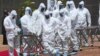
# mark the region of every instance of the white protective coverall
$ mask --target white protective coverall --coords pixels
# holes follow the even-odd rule
[[[42,32],[42,21],[45,17],[44,16],[45,8],[46,8],[44,4],[45,3],[40,3],[39,8],[33,12],[32,16],[32,20],[30,21],[32,21],[32,25],[31,30],[32,28],[31,32],[37,34],[35,35],[40,36]]]
[[[53,54],[55,54],[57,50],[55,49],[56,45],[55,38],[55,31],[57,23],[57,22],[54,17],[50,17],[50,15],[49,11],[46,11],[45,14],[45,19],[41,22],[43,22],[43,36],[42,37],[43,41],[43,45],[46,50]],[[47,19],[47,17],[48,17],[48,18]]]
[[[64,53],[64,56],[66,54],[67,56],[69,48],[68,45],[68,43],[70,38],[69,38],[71,35],[70,36],[71,32],[71,22],[70,18],[65,15],[65,11],[66,10],[62,9],[60,11],[60,16],[58,18],[59,22],[58,20],[57,32],[58,34],[56,38],[57,38],[58,49],[59,48],[60,48],[60,52],[63,53]]]
[[[28,25],[31,20],[31,15],[29,14],[30,10],[32,12],[30,7],[26,7],[25,10],[25,15],[21,17],[20,21],[21,20],[22,29],[23,31],[23,35],[28,35],[29,34]]]
[[[79,7],[77,9],[78,15],[77,19],[78,17],[78,19],[77,23],[76,28],[81,28],[82,27],[83,28],[92,26],[91,25],[91,17],[90,13],[88,9],[84,7],[84,1],[82,1],[79,3]],[[84,36],[85,46],[88,46],[88,37],[86,33],[86,30],[82,30],[84,31],[82,32]]]
[[[71,22],[71,40],[73,44],[73,50],[78,50],[79,49],[78,38],[76,34],[75,25],[76,27],[77,17],[77,9],[75,7],[74,1],[68,1],[67,0],[65,9],[66,13],[65,13],[69,18],[70,16]]]
[[[30,34],[30,31],[29,31],[29,25],[31,21],[31,14],[32,14],[32,11],[30,7],[27,7],[25,8],[25,15],[24,16],[22,16],[20,20],[21,20],[21,26],[22,26],[23,35],[29,35]],[[23,51],[23,54],[25,56],[28,54],[26,52],[28,52],[27,48],[30,48],[28,47],[28,43],[27,42],[29,42],[29,37],[26,36],[23,36],[22,43],[23,44],[24,48],[23,50],[25,50]],[[28,41],[26,42],[26,41]],[[25,45],[26,44],[26,45]],[[24,46],[25,45],[25,46]]]
[[[6,30],[6,34],[9,47],[9,54],[10,56],[14,56],[14,38],[17,32],[16,28],[17,28],[16,22],[17,12],[14,10],[12,10],[10,14],[4,19],[4,26]]]

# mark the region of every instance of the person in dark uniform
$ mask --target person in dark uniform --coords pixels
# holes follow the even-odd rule
[[[7,43],[6,32],[3,24],[4,20],[5,17],[9,15],[7,14],[9,14],[7,10],[4,10],[3,12],[2,23],[2,28],[3,40],[3,44],[6,45]]]

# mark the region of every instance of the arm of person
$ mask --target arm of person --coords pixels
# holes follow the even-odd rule
[[[14,30],[16,28],[13,26],[11,26],[9,20],[4,20],[4,24],[3,22],[5,28],[7,31]]]
[[[91,26],[91,15],[88,9],[87,8],[87,12],[86,16],[88,24],[88,26]]]

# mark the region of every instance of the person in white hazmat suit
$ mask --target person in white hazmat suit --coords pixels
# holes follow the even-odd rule
[[[29,25],[31,21],[32,11],[30,7],[26,7],[25,10],[25,15],[22,16],[20,20],[21,21],[21,25],[23,33],[23,35],[29,35],[30,33],[29,29]],[[24,49],[23,54],[25,56],[27,56],[27,50],[28,52],[27,47],[28,49],[28,43],[26,41],[29,41],[29,38],[27,36],[23,36],[24,39],[22,39],[22,43],[24,47],[24,48],[23,51]],[[26,39],[27,40],[25,40],[25,39]],[[26,46],[24,46],[24,45],[25,45]]]
[[[57,46],[59,49],[60,54],[62,54],[64,56],[68,56],[68,52],[69,48],[68,44],[71,34],[70,36],[71,32],[71,22],[70,18],[65,15],[65,13],[64,9],[61,9],[59,13],[60,15],[58,18],[59,22],[58,20],[58,25],[56,31],[57,29],[57,35],[56,39],[58,46]]]
[[[45,12],[45,19],[43,19],[43,21],[42,21],[43,24],[42,25],[43,25],[43,33],[42,34],[44,35],[42,37],[43,42],[42,43],[45,49],[51,55],[52,54],[52,55],[55,55],[56,54],[56,56],[59,54],[56,54],[58,52],[58,49],[55,48],[56,47],[56,42],[55,42],[55,30],[56,30],[56,25],[57,25],[57,22],[54,17],[50,17],[50,12],[48,11]],[[51,53],[51,54],[50,53]]]
[[[4,26],[6,30],[6,34],[9,47],[9,56],[14,56],[14,38],[17,33],[18,29],[17,25],[16,24],[17,12],[14,10],[12,10],[10,14],[4,19]]]
[[[66,13],[65,13],[69,18],[70,16],[71,22],[71,41],[73,45],[72,48],[73,48],[72,52],[75,53],[79,50],[79,43],[78,39],[75,28],[77,20],[77,9],[75,7],[74,1],[68,1],[67,0],[65,9]]]
[[[52,11],[56,9],[57,0],[47,0],[47,10]]]
[[[32,23],[32,27],[31,28],[33,29],[30,31],[38,36],[40,36],[42,32],[42,21],[45,17],[44,18],[44,13],[46,8],[44,4],[45,3],[40,3],[39,8],[34,11],[32,15],[32,21],[31,19]]]
[[[84,28],[92,26],[91,25],[91,17],[90,13],[88,9],[84,7],[84,1],[80,1],[82,2],[79,2],[79,7],[77,9],[78,15],[77,19],[78,17],[78,19],[77,23],[76,28]],[[82,32],[84,36],[84,40],[83,38],[85,46],[88,46],[88,36],[86,32],[86,30],[82,30],[84,31]]]

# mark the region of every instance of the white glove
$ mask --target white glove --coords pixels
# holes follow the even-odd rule
[[[22,30],[19,28],[15,28],[15,31],[20,32]]]
[[[60,51],[58,50],[60,49],[54,49],[52,53],[55,54]]]

